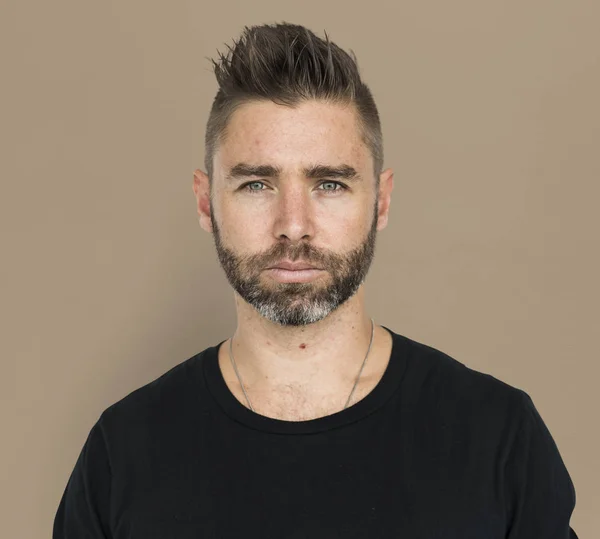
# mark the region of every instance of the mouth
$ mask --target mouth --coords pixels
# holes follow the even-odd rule
[[[312,266],[308,264],[277,264],[266,269],[279,269],[289,271],[295,271],[314,270],[318,270],[322,269],[315,266]]]
[[[320,270],[322,269],[309,264],[300,262],[281,262],[276,264],[266,269],[271,270],[278,270],[295,271],[316,270]]]
[[[287,283],[304,283],[312,281],[320,276],[323,270],[305,265],[304,265],[297,269],[288,269],[285,267],[273,267],[266,270],[269,275],[278,282]]]

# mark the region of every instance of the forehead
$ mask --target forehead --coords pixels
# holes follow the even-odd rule
[[[370,155],[362,139],[355,106],[333,104],[313,100],[300,103],[293,107],[276,104],[270,101],[255,101],[242,105],[232,114],[227,127],[225,137],[219,148],[216,156],[224,167],[239,161],[264,164],[276,164],[284,168],[301,166],[311,163],[323,163],[328,164],[347,163],[358,169],[368,166]]]

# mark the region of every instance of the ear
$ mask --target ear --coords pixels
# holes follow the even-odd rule
[[[389,213],[391,202],[391,195],[394,185],[393,170],[388,168],[380,174],[379,196],[378,207],[378,218],[377,231],[382,230],[387,227]]]
[[[204,172],[198,169],[194,172],[193,189],[197,203],[197,211],[200,218],[199,221],[201,227],[206,231],[212,233],[213,229],[210,215],[211,211],[210,206],[210,185],[208,175]]]

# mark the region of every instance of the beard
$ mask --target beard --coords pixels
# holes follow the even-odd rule
[[[377,210],[378,204],[376,200],[370,229],[366,237],[358,247],[344,254],[318,251],[309,243],[292,244],[280,242],[264,253],[249,255],[239,255],[224,245],[219,228],[215,220],[211,205],[211,220],[213,228],[213,238],[220,263],[226,275],[228,281],[235,291],[263,317],[282,326],[300,326],[314,323],[323,319],[354,295],[365,279],[374,257],[377,232]],[[293,261],[300,260],[326,271],[325,284],[321,275],[310,282],[298,283],[284,283],[273,281],[266,283],[262,274],[265,269],[270,267],[283,259]]]

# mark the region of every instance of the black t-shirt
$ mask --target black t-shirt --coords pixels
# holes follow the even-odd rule
[[[54,520],[53,539],[272,539],[507,539],[576,539],[569,523],[575,504],[575,489],[555,443],[527,392],[470,368],[442,352],[386,329],[393,335],[393,348],[388,366],[376,387],[364,398],[344,410],[316,419],[294,422],[265,417],[248,409],[232,395],[222,376],[217,355],[222,342],[199,353],[107,408],[92,428],[69,479]]]

